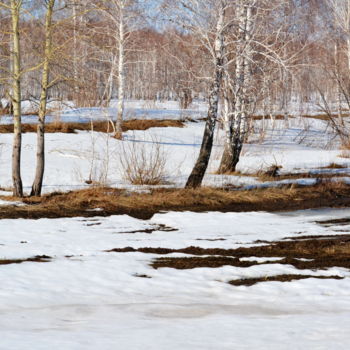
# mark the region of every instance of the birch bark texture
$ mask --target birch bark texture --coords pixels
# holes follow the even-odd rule
[[[21,120],[21,60],[20,37],[19,25],[20,13],[22,6],[22,1],[15,0],[11,0],[10,4],[11,8],[12,36],[12,43],[13,43],[11,56],[13,72],[12,73],[12,96],[11,96],[13,108],[14,132],[12,159],[12,169],[13,191],[13,195],[16,197],[23,197],[23,188],[21,174],[21,151],[22,143]]]
[[[128,54],[130,47],[132,33],[137,27],[139,16],[138,8],[139,4],[139,0],[100,0],[95,3],[95,8],[106,20],[110,26],[107,33],[112,40],[113,46],[107,49],[111,52],[110,59],[110,72],[106,86],[108,86],[107,100],[110,100],[116,84],[117,87],[117,99],[118,97],[115,126],[115,138],[122,139],[122,127],[124,116],[125,104],[126,68],[128,61]]]
[[[248,93],[250,81],[251,63],[253,61],[251,44],[252,46],[253,12],[256,1],[251,1],[239,0],[237,6],[238,34],[235,49],[235,72],[232,82],[231,73],[225,70],[225,88],[224,94],[225,106],[224,113],[225,135],[225,140],[224,151],[218,173],[227,173],[234,172],[238,163],[248,128],[248,115],[249,101],[250,97]],[[225,67],[228,68],[228,63]]]
[[[47,5],[45,24],[45,41],[44,58],[42,70],[41,89],[40,102],[38,115],[37,138],[36,170],[35,176],[31,192],[31,196],[41,196],[43,181],[45,166],[45,120],[47,109],[48,91],[50,87],[49,78],[50,80],[50,64],[52,53],[52,35],[53,27],[52,22],[53,12],[55,4],[55,0],[48,0]]]

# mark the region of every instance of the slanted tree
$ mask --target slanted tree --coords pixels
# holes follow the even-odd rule
[[[198,158],[186,184],[186,188],[196,188],[200,186],[208,166],[212,150],[215,128],[218,116],[218,111],[224,66],[225,46],[225,32],[228,26],[225,15],[230,2],[226,0],[214,1],[190,0],[188,1],[180,1],[182,13],[187,30],[199,38],[198,39],[207,49],[210,54],[212,65],[212,74],[209,85],[208,110],[202,142]]]

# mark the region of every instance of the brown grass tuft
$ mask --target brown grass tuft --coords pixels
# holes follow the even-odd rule
[[[135,185],[160,185],[165,183],[165,178],[166,174],[165,170],[167,157],[161,144],[156,140],[152,140],[151,148],[147,148],[143,142],[133,142],[126,144],[123,143],[123,151],[119,157],[123,172],[124,179]]]

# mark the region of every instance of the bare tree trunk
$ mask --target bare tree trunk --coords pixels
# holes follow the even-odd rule
[[[118,105],[117,112],[116,129],[115,138],[122,140],[122,127],[124,111],[125,85],[125,53],[124,46],[125,42],[124,29],[124,20],[123,22],[124,10],[123,5],[121,5],[120,9],[119,32],[119,51],[118,74]]]
[[[77,19],[77,0],[73,0],[72,6],[73,26],[73,77],[74,99],[75,101],[79,101],[79,87],[78,80],[79,82],[78,69],[78,58],[77,56],[78,46]]]
[[[45,26],[45,43],[44,62],[42,74],[41,93],[39,111],[39,117],[37,131],[37,161],[35,178],[32,187],[31,196],[41,196],[45,165],[45,120],[47,107],[47,103],[49,84],[49,79],[50,61],[52,53],[52,21],[53,9],[55,4],[55,0],[48,0]]]
[[[201,147],[198,159],[186,183],[186,188],[195,188],[200,187],[209,163],[210,157],[212,150],[214,135],[218,112],[219,98],[223,74],[224,50],[224,21],[226,5],[226,1],[222,1],[221,4],[219,16],[217,24],[217,33],[215,43],[215,70],[212,84],[210,89],[208,114],[206,123]]]
[[[247,108],[249,103],[247,93],[248,78],[250,73],[251,51],[250,47],[251,33],[253,25],[252,10],[252,6],[242,1],[239,6],[239,40],[237,45],[238,49],[236,55],[235,85],[234,98],[230,102],[233,111],[225,121],[227,124],[225,128],[226,132],[224,151],[218,171],[220,173],[225,173],[234,172],[239,161],[240,156],[245,138],[247,133],[248,123],[248,119]]]
[[[21,146],[22,142],[21,127],[21,68],[20,45],[19,22],[20,10],[22,5],[22,1],[11,0],[11,9],[13,45],[12,59],[13,63],[13,76],[12,101],[13,107],[14,129],[14,136],[12,160],[13,195],[16,197],[23,197],[23,188],[21,176]]]

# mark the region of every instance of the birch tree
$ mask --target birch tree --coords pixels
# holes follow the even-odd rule
[[[11,98],[13,109],[14,131],[14,136],[12,156],[12,169],[13,191],[13,195],[16,197],[23,197],[23,188],[21,174],[21,150],[22,144],[21,121],[21,59],[20,36],[19,25],[21,8],[23,4],[23,0],[12,0],[8,3],[0,2],[0,6],[10,11],[11,15],[11,38],[12,36],[11,45],[11,81],[12,79],[11,88]]]
[[[346,48],[345,51],[347,59],[347,66],[350,73],[350,0],[326,0],[326,4],[327,4],[330,10],[332,17],[332,21],[333,27],[338,31],[338,35],[343,39],[346,44]]]
[[[52,46],[52,36],[53,26],[52,22],[53,12],[55,4],[55,0],[47,0],[46,4],[45,35],[44,57],[42,69],[41,89],[40,100],[38,115],[37,140],[36,173],[31,192],[31,196],[39,196],[41,195],[45,166],[45,120],[47,107],[48,93],[51,84],[50,83],[50,63],[53,51]]]
[[[211,50],[214,68],[213,76],[210,85],[207,120],[205,126],[204,133],[199,155],[194,167],[186,183],[186,188],[195,188],[200,186],[208,166],[212,150],[215,128],[217,120],[220,91],[222,83],[224,59],[225,53],[225,14],[227,10],[227,1],[221,0],[215,9],[216,19],[216,25],[213,33],[215,37],[213,46]],[[196,0],[196,9],[200,7],[200,5]],[[209,34],[205,34],[206,40],[210,38]]]
[[[197,44],[202,46],[208,57],[210,74],[197,79],[206,81],[209,87],[208,98],[208,109],[202,142],[197,160],[186,184],[186,188],[195,188],[201,186],[202,181],[208,166],[212,150],[215,129],[218,117],[219,102],[222,83],[224,58],[225,54],[225,32],[228,26],[226,22],[226,13],[232,2],[225,0],[184,0],[174,3],[170,0],[164,4],[169,14],[171,20],[178,28],[182,28],[185,33],[196,38]]]
[[[237,40],[235,46],[235,70],[233,80],[228,69],[229,65],[226,63],[225,77],[224,102],[225,146],[219,170],[220,173],[224,173],[234,171],[242,149],[245,136],[247,132],[249,99],[248,92],[250,81],[252,54],[253,19],[255,6],[256,1],[251,1],[239,0],[236,11],[238,31]]]
[[[122,125],[124,116],[126,67],[131,34],[135,26],[137,19],[137,0],[101,0],[96,3],[96,7],[103,15],[111,26],[106,33],[112,35],[114,47],[110,48],[111,56],[110,63],[111,67],[108,82],[110,94],[113,90],[113,81],[117,82],[118,99],[116,120],[115,127],[115,137],[118,139],[122,139]]]
[[[274,65],[283,73],[291,65],[297,54],[288,52],[288,38],[282,21],[278,20],[285,5],[284,1],[277,2],[260,0],[238,0],[233,14],[236,18],[236,25],[232,26],[232,30],[227,40],[231,41],[231,45],[228,45],[225,66],[224,113],[225,141],[224,150],[219,169],[219,173],[225,173],[234,172],[239,161],[243,145],[248,135],[250,117],[257,103],[260,92],[259,85],[266,85],[261,83],[265,74],[270,72],[269,66]]]
[[[21,92],[21,60],[20,37],[19,27],[20,13],[22,5],[22,0],[11,0],[12,35],[13,40],[12,55],[13,79],[12,96],[11,96],[13,108],[14,130],[14,136],[12,162],[13,195],[16,197],[23,197],[23,188],[21,174],[21,149],[22,145],[21,122],[21,99],[22,101]]]
[[[319,90],[322,100],[322,109],[328,114],[331,126],[340,137],[343,143],[347,144],[350,136],[349,126],[343,117],[343,105],[344,101],[348,109],[350,109],[350,0],[325,0],[325,3],[329,11],[328,18],[326,18],[330,23],[330,36],[332,37],[334,51],[332,68],[326,67],[326,73],[331,75],[336,84],[336,94],[338,113],[336,119],[333,114],[334,109],[321,88]]]

